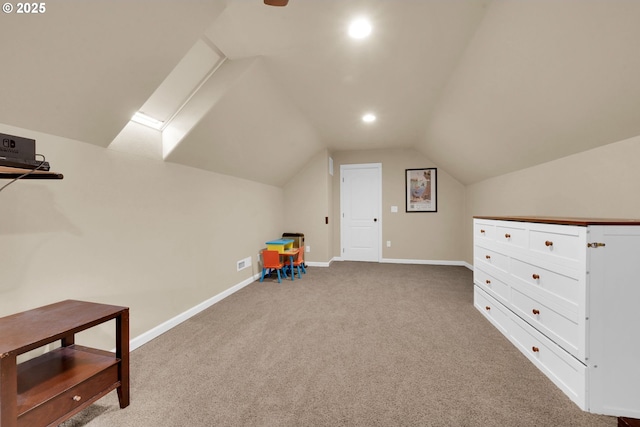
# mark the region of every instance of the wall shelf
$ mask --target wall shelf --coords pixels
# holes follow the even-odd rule
[[[28,172],[32,169],[14,168],[15,167],[0,166],[0,179],[15,179]],[[63,179],[63,174],[57,172],[37,170],[20,179]]]

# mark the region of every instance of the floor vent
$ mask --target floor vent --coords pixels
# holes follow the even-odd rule
[[[247,258],[237,261],[237,271],[239,271],[251,266],[251,259],[252,258],[248,257]]]

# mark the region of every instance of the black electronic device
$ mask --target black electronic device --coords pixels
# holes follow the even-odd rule
[[[36,140],[17,136],[0,133],[0,156],[17,159],[36,161],[36,150],[35,146]]]

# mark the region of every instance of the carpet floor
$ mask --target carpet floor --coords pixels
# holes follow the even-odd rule
[[[301,280],[278,282],[272,279],[251,284],[131,353],[131,406],[119,410],[115,391],[61,425],[65,427],[262,426],[537,426],[616,427],[616,418],[582,412],[473,307],[473,274],[466,267],[335,262],[328,268],[309,268]]]

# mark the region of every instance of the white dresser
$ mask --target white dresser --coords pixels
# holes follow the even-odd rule
[[[606,415],[640,418],[640,220],[623,220],[529,217],[474,217],[474,305],[497,328],[535,365],[583,410]]]

